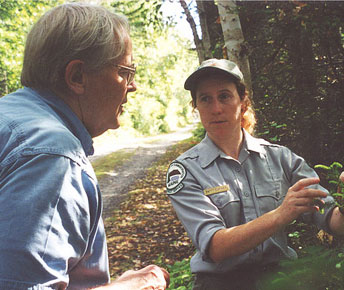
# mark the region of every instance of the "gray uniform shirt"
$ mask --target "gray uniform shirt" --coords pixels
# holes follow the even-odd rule
[[[251,264],[266,264],[278,261],[283,258],[296,258],[296,252],[287,245],[287,237],[284,231],[278,232],[254,249],[242,255],[229,258],[220,263],[214,263],[208,256],[208,248],[210,240],[216,231],[246,223],[278,207],[282,202],[289,188],[300,179],[308,177],[317,177],[316,172],[306,164],[304,160],[285,147],[270,143],[262,139],[254,138],[244,130],[244,140],[238,161],[224,154],[207,135],[200,143],[184,153],[171,163],[167,175],[167,192],[175,210],[197,250],[191,261],[191,269],[192,273],[201,272],[212,272],[219,273],[228,271],[240,265]],[[329,230],[326,220],[332,208],[327,206],[324,214],[318,213],[303,215],[308,222],[313,222],[321,229]],[[324,201],[331,204],[333,200],[329,195]],[[314,186],[325,191],[321,186]]]

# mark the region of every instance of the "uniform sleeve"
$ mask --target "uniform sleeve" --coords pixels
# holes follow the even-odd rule
[[[285,168],[285,172],[289,172],[289,176],[291,185],[295,184],[299,180],[304,178],[315,177],[319,177],[315,171],[315,170],[310,167],[303,158],[294,153],[285,147],[282,161]],[[330,233],[330,229],[327,222],[330,215],[334,207],[334,201],[326,189],[319,185],[314,185],[313,188],[319,189],[326,192],[328,195],[324,200],[326,205],[323,214],[319,212],[314,213],[304,214],[303,217],[306,222],[311,222],[315,224],[320,228]]]
[[[208,197],[204,195],[203,190],[199,183],[190,170],[183,164],[179,162],[172,162],[167,173],[167,192],[173,206],[179,219],[182,223],[189,236],[192,240],[194,246],[198,249],[202,256],[203,260],[211,262],[211,261],[208,255],[208,249],[209,243],[213,235],[219,230],[225,228],[225,222],[222,217],[218,208],[212,203]]]
[[[5,170],[7,174],[1,176],[0,199],[0,289],[43,289],[58,286],[66,287],[69,281],[68,271],[75,266],[86,249],[91,226],[90,223],[89,204],[87,196],[82,186],[82,176],[80,167],[69,159],[61,156],[46,154],[42,154],[34,156],[25,156],[8,165]],[[1,285],[7,285],[2,288]]]

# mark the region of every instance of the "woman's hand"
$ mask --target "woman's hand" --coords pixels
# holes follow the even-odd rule
[[[343,171],[340,176],[339,178],[343,183],[344,181],[344,171]]]
[[[209,249],[209,256],[213,261],[218,263],[227,258],[240,255],[253,249],[297,218],[300,214],[319,210],[319,208],[315,203],[315,199],[319,199],[319,203],[321,198],[325,198],[328,193],[316,189],[306,188],[308,186],[319,183],[319,178],[307,178],[300,180],[290,187],[282,204],[277,208],[255,219],[244,224],[232,227],[218,230],[213,236],[210,242]]]
[[[325,203],[319,199],[327,197],[326,192],[317,189],[309,188],[307,187],[319,183],[319,178],[306,178],[300,180],[290,187],[282,204],[277,210],[281,224],[287,225],[294,220],[300,215],[306,212],[313,212],[319,210],[319,203]]]

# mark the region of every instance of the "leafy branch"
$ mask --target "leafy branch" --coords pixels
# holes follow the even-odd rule
[[[319,164],[314,166],[315,169],[319,169],[323,171],[324,176],[328,183],[329,187],[329,192],[332,197],[333,195],[334,201],[335,199],[335,205],[338,206],[342,213],[343,211],[344,213],[344,182],[339,179],[340,174],[343,170],[343,165],[338,162],[334,162],[329,166]]]

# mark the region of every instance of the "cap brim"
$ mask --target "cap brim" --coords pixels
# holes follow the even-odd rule
[[[195,85],[200,78],[204,75],[209,73],[210,72],[215,72],[213,73],[220,72],[229,76],[231,76],[239,80],[241,79],[240,77],[227,71],[217,67],[213,67],[209,66],[208,67],[204,67],[197,70],[190,75],[186,80],[184,84],[184,88],[187,90],[192,90]]]

